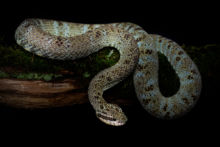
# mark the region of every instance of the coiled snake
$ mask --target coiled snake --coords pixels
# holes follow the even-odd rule
[[[171,119],[181,116],[190,110],[196,103],[199,97],[201,89],[201,77],[197,67],[183,49],[176,43],[159,35],[150,35],[139,26],[132,23],[91,24],[83,24],[60,21],[40,19],[26,19],[18,27],[15,34],[15,38],[18,44],[28,51],[41,56],[53,59],[65,60],[70,59],[72,60],[90,55],[92,53],[96,52],[104,47],[109,46],[118,49],[120,57],[119,61],[114,65],[98,73],[91,81],[89,85],[88,92],[89,100],[96,112],[96,116],[102,121],[107,124],[117,126],[123,125],[126,123],[127,119],[120,107],[114,104],[107,103],[102,96],[104,91],[112,87],[124,79],[134,71],[133,79],[136,93],[139,100],[143,107],[152,115],[159,118]],[[158,84],[158,57],[157,52],[160,52],[166,56],[178,75],[180,80],[180,87],[177,93],[170,97],[164,97],[160,92]]]

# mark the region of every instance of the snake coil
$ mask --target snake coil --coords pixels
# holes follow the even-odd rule
[[[85,57],[107,46],[117,48],[120,54],[120,59],[116,64],[98,73],[91,81],[88,90],[89,100],[96,112],[96,115],[99,119],[107,124],[117,126],[123,125],[126,123],[127,119],[120,107],[114,104],[107,103],[102,96],[104,91],[112,87],[124,79],[134,71],[133,79],[136,93],[139,100],[143,107],[152,115],[158,118],[171,119],[181,116],[192,109],[198,100],[201,90],[201,77],[198,69],[194,63],[182,48],[176,43],[159,35],[149,34],[138,25],[131,23],[92,24],[84,24],[42,19],[25,19],[18,27],[15,34],[15,38],[18,44],[28,51],[41,56],[53,59],[65,60],[69,59],[73,60],[77,58]],[[170,97],[164,97],[159,90],[158,81],[158,57],[157,52],[164,54],[176,72],[180,80],[180,87],[177,93]]]

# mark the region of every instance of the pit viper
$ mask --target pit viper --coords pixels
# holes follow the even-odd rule
[[[136,94],[138,99],[147,112],[156,117],[162,119],[170,119],[177,118],[190,111],[199,99],[201,88],[201,77],[198,68],[192,60],[182,48],[178,44],[171,40],[156,34],[149,34],[140,26],[129,22],[125,23],[91,24],[85,24],[34,18],[26,19],[17,27],[15,33],[15,41],[26,50],[40,56],[53,59],[64,60],[72,60],[88,56],[93,53],[96,52],[105,47],[113,47],[117,49],[120,55],[118,62],[114,65],[99,72],[91,81],[88,88],[88,98],[96,113],[96,116],[103,122],[110,125],[117,126],[123,125],[127,122],[127,118],[120,107],[115,104],[107,103],[103,96],[103,92],[117,84],[123,80],[133,72],[133,80]],[[158,52],[159,52],[165,55],[179,77],[180,83],[180,87],[175,95],[168,97],[164,97],[160,92],[158,80],[158,71],[159,67],[158,62]]]

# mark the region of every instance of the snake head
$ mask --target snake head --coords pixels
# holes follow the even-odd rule
[[[100,106],[101,109],[100,110],[96,112],[96,116],[103,122],[109,125],[117,126],[121,126],[125,124],[127,120],[127,118],[120,107],[114,104],[108,104],[105,106]]]

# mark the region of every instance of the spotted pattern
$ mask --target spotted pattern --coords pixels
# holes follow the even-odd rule
[[[194,63],[182,48],[176,43],[166,38],[159,35],[151,34],[152,39],[153,37],[152,51],[150,56],[148,52],[149,48],[140,48],[140,55],[138,65],[135,71],[134,78],[134,83],[137,96],[143,107],[151,114],[156,117],[166,119],[170,119],[179,117],[183,115],[187,112],[191,110],[196,103],[199,97],[201,90],[201,77],[198,69]],[[158,76],[158,58],[157,51],[165,55],[170,63],[173,67],[177,74],[180,80],[180,87],[176,94],[170,97],[164,97],[161,93],[159,89]],[[141,71],[142,76],[139,75]]]
[[[32,52],[37,55],[53,59],[66,60],[73,60],[78,58],[85,57],[107,46],[115,47],[120,52],[120,59],[115,65],[100,72],[91,80],[88,90],[88,96],[91,103],[96,112],[96,116],[102,121],[107,124],[117,126],[123,125],[126,123],[127,119],[120,107],[114,104],[107,103],[102,96],[104,91],[112,87],[124,79],[134,71],[133,79],[136,93],[139,100],[143,107],[152,115],[159,118],[169,119],[181,116],[190,110],[196,103],[199,97],[201,89],[201,77],[197,67],[191,59],[179,45],[172,41],[159,35],[149,34],[136,24],[130,23],[95,24],[83,24],[60,21],[40,19],[25,19],[18,27],[15,33],[15,38],[18,44],[28,51]],[[166,56],[178,75],[180,80],[180,89],[175,95],[165,98],[160,92],[158,84],[158,57],[157,52],[160,52]]]

